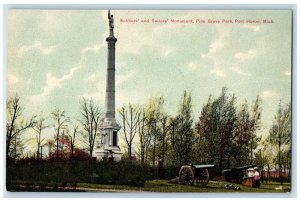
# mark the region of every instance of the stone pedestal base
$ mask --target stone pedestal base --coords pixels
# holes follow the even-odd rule
[[[110,157],[110,149],[113,153],[114,161],[120,161],[122,156],[122,152],[121,152],[119,147],[110,147],[112,148],[102,149],[103,148],[94,150],[93,155],[95,158],[96,156],[96,160],[99,161],[103,160],[104,159],[102,158],[107,159]]]
[[[108,159],[112,155],[114,159],[114,161],[120,161],[121,159],[122,153],[119,146],[118,145],[118,132],[120,129],[120,127],[116,122],[114,118],[105,118],[103,122],[101,123],[100,127],[101,135],[100,140],[97,140],[95,146],[94,150],[93,155],[97,160],[101,160],[104,158]]]

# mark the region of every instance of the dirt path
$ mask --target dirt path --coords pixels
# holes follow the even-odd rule
[[[74,188],[68,187],[56,187],[55,193],[56,192],[106,192],[125,193],[140,192],[144,192],[143,190],[135,189],[118,189],[100,188],[94,188],[78,187]],[[45,191],[54,191],[52,187],[31,186],[17,185],[12,186],[14,187],[10,187],[9,191],[30,191],[34,192]]]
[[[118,189],[111,189],[95,188],[89,188],[81,187],[77,187],[76,190],[88,192],[114,192],[125,193],[140,192],[144,192],[146,191],[138,190],[134,190]]]

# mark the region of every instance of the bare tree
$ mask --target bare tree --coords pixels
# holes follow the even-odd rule
[[[44,124],[45,120],[42,116],[37,122],[33,128],[38,134],[36,135],[37,147],[37,158],[39,158],[40,154],[40,150],[41,144],[44,140],[44,137],[43,139],[41,138],[42,130],[48,127],[45,123]]]
[[[50,139],[45,140],[47,141],[45,145],[48,147],[48,153],[49,151],[48,155],[49,159],[53,158],[51,157],[53,145],[54,145],[54,141]]]
[[[56,108],[52,113],[52,117],[53,119],[56,123],[54,127],[55,132],[56,148],[56,159],[60,158],[59,157],[59,141],[61,133],[67,126],[67,122],[69,122],[69,117],[67,117],[65,111],[61,111],[60,109]]]
[[[83,134],[86,136],[87,136],[88,142],[89,154],[91,158],[93,152],[95,141],[95,139],[98,133],[102,115],[101,111],[99,107],[95,105],[92,99],[90,100],[89,101],[83,98],[83,100],[81,103],[81,108],[82,120],[80,120],[81,125],[82,123],[83,129],[86,133]]]
[[[132,155],[132,146],[134,138],[138,131],[138,129],[140,118],[141,111],[140,108],[131,104],[127,105],[129,106],[123,106],[119,111],[120,116],[121,114],[122,122],[122,126],[123,132],[125,136],[125,140],[127,144],[128,150],[129,159],[131,159]]]
[[[75,143],[76,136],[78,132],[78,126],[76,125],[73,129],[73,130],[70,136],[69,134],[68,136],[70,140],[70,143],[71,157],[74,157],[74,153]],[[68,131],[67,132],[68,134]]]
[[[62,134],[60,138],[60,146],[59,144],[60,148],[60,154],[61,158],[64,158],[65,156],[64,150],[65,146],[65,140],[66,138],[65,131],[69,129],[67,128],[66,128],[62,130]]]
[[[16,155],[17,141],[17,136],[18,136],[27,129],[33,127],[33,126],[35,122],[35,116],[31,117],[29,120],[25,120],[23,116],[22,115],[23,109],[20,105],[20,96],[19,98],[17,94],[13,97],[8,99],[6,105],[7,116],[6,125],[6,157],[11,157],[13,156],[12,152],[15,148],[15,153]],[[15,144],[13,149],[12,146],[15,141]]]
[[[145,150],[149,147],[150,143],[151,137],[147,131],[147,119],[146,114],[144,109],[142,109],[140,117],[140,121],[138,127],[139,140],[140,146],[140,152],[141,162],[144,163],[145,161]]]

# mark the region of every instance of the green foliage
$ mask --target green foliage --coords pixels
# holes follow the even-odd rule
[[[282,102],[280,102],[277,113],[275,116],[275,119],[272,126],[270,130],[270,143],[277,147],[278,153],[277,152],[277,157],[275,161],[279,168],[281,183],[283,182],[282,173],[282,168],[285,164],[288,168],[292,167],[290,165],[291,159],[290,161],[291,146],[290,148],[291,140],[291,130],[292,132],[291,123],[291,105],[290,103],[283,107],[281,103]]]
[[[123,123],[122,128],[128,147],[128,156],[132,152],[138,151],[139,161],[121,161],[109,166],[106,162],[84,161],[45,161],[19,162],[15,164],[8,163],[7,181],[24,180],[50,182],[48,183],[77,182],[112,184],[125,184],[133,186],[142,186],[147,179],[155,179],[157,175],[156,162],[161,157],[164,161],[164,179],[174,178],[182,165],[191,163],[196,164],[215,164],[216,174],[221,174],[222,169],[241,166],[256,163],[262,168],[276,168],[275,163],[280,169],[290,170],[291,160],[291,104],[284,106],[280,105],[268,138],[262,142],[257,133],[261,127],[262,101],[258,95],[252,106],[248,105],[247,100],[237,109],[235,95],[229,93],[227,88],[223,88],[221,94],[215,99],[211,95],[203,106],[198,120],[194,128],[193,123],[191,93],[184,92],[178,106],[178,112],[172,117],[164,111],[165,98],[161,96],[150,98],[144,107],[139,107],[129,104],[123,111]],[[9,161],[15,162],[17,155],[21,155],[22,147],[19,135],[25,130],[34,126],[34,117],[26,122],[23,116],[18,96],[7,100],[7,154]],[[81,122],[83,138],[88,140],[85,145],[92,156],[96,135],[101,121],[101,112],[99,107],[94,104],[92,100],[83,100],[80,108],[82,116]],[[53,111],[55,126],[56,138],[49,147],[49,158],[52,150],[57,151],[57,160],[59,156],[59,150],[63,150],[63,146],[60,146],[59,136],[63,136],[64,132],[69,133],[65,123],[69,119],[60,111]],[[15,111],[18,116],[12,122]],[[135,148],[137,141],[139,148]],[[97,119],[91,118],[96,116]]]
[[[104,161],[99,162],[95,161],[39,161],[21,162],[7,166],[7,183],[9,184],[18,181],[40,182],[61,184],[68,183],[90,183],[113,184],[137,186],[143,186],[147,179],[153,179],[153,170],[148,166],[132,161],[125,161],[115,162],[111,165]]]
[[[165,166],[163,170],[163,179],[167,179],[169,180],[173,179],[177,176],[179,175],[180,167],[172,165],[167,165],[169,166]]]
[[[179,104],[178,110],[178,114],[173,121],[174,123],[174,127],[171,131],[172,135],[172,144],[171,155],[173,160],[172,164],[178,166],[191,163],[193,154],[192,153],[192,149],[195,138],[194,137],[194,133],[192,123],[193,125],[192,109],[191,98],[191,94],[184,91],[184,94]]]
[[[284,107],[283,107],[280,102],[279,107],[277,113],[275,116],[275,120],[271,129],[270,130],[270,139],[271,143],[276,144],[280,144],[279,146],[290,144],[291,140],[291,105],[289,104]],[[281,148],[280,148],[278,149],[283,149]]]
[[[210,96],[207,103],[203,107],[198,121],[195,128],[198,135],[197,140],[197,145],[195,145],[193,150],[201,163],[214,163],[219,173],[221,173],[222,169],[241,166],[249,164],[252,164],[254,155],[253,154],[259,140],[256,135],[256,133],[260,126],[261,108],[261,100],[258,95],[254,103],[253,107],[250,112],[247,101],[244,102],[240,110],[237,110],[235,103],[237,98],[233,95],[229,94],[227,88],[223,88],[221,94],[218,98],[214,99]]]
[[[238,167],[238,166],[248,164],[252,164],[251,159],[252,152],[256,145],[254,147],[253,142],[255,138],[254,130],[253,125],[254,121],[252,120],[251,119],[248,104],[245,100],[240,110],[237,114],[236,126],[234,131],[234,135],[233,144],[231,150],[231,154],[233,157],[234,161],[234,165]]]
[[[220,96],[216,99],[212,101],[210,96],[207,104],[203,108],[200,116],[199,121],[196,125],[196,129],[199,136],[199,144],[203,141],[202,146],[206,148],[202,151],[204,155],[206,154],[205,162],[215,164],[220,172],[225,166],[225,159],[228,168],[229,164],[230,156],[230,151],[232,144],[233,135],[237,118],[236,115],[235,100],[236,100],[235,96],[227,93],[227,89],[223,88]]]

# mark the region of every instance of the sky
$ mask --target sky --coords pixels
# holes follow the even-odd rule
[[[238,109],[246,99],[251,106],[258,93],[261,97],[263,102],[262,122],[263,127],[260,133],[267,133],[272,123],[280,100],[284,103],[290,103],[291,96],[291,11],[286,10],[163,10],[112,10],[115,24],[115,36],[118,40],[116,44],[116,109],[127,103],[144,105],[149,98],[158,95],[163,95],[165,99],[165,111],[174,116],[177,111],[177,107],[184,90],[191,92],[193,107],[193,115],[196,121],[210,94],[215,98],[220,95],[222,87],[227,87],[230,93],[234,93],[237,98]],[[56,107],[64,109],[74,122],[80,117],[80,110],[79,103],[82,98],[92,98],[104,110],[105,84],[107,60],[107,45],[105,39],[108,35],[108,22],[106,10],[23,10],[11,9],[8,14],[7,41],[7,64],[6,68],[7,78],[6,88],[8,98],[16,93],[21,97],[25,116],[42,113],[51,125],[50,113]],[[181,20],[193,20],[194,23],[172,23],[170,19]],[[51,137],[53,131],[49,129],[45,131],[44,138]],[[263,23],[263,19],[272,20],[274,23]],[[207,23],[213,20],[221,23]],[[34,138],[29,132],[27,138]],[[149,18],[149,23],[141,22]],[[169,20],[166,23],[157,21]],[[202,20],[206,23],[196,23]],[[227,23],[222,23],[224,19]]]

